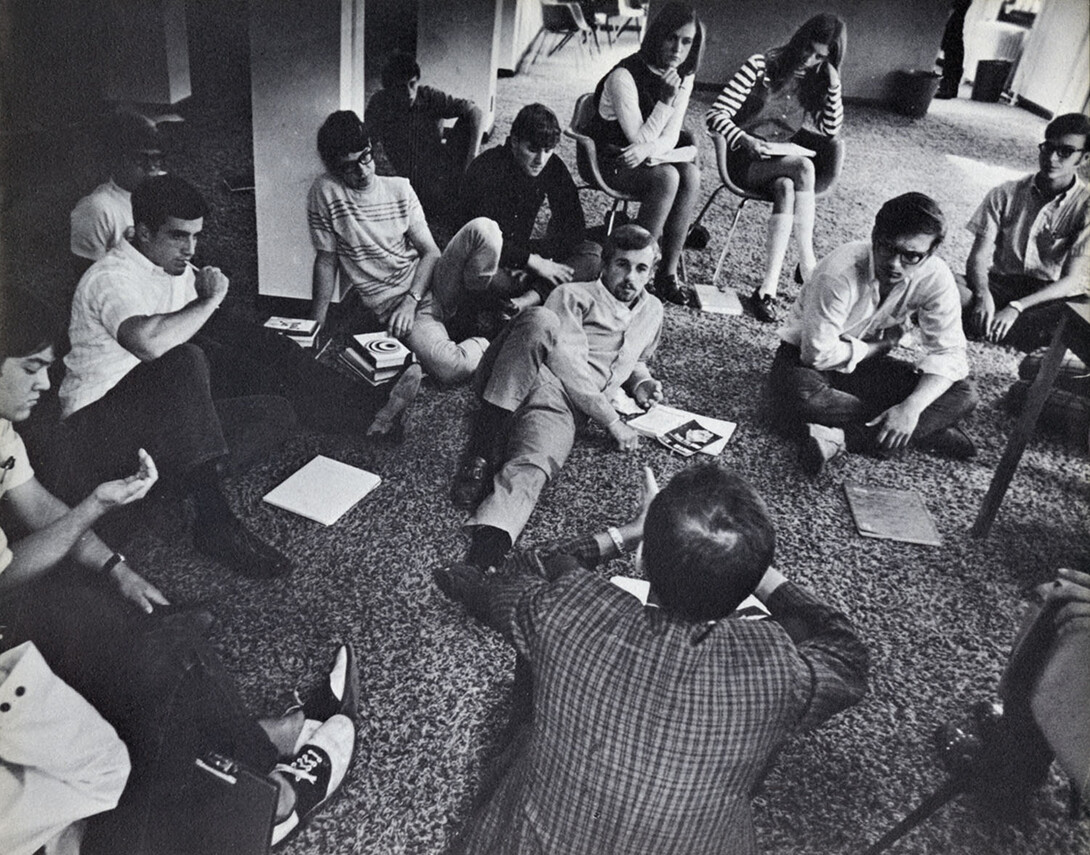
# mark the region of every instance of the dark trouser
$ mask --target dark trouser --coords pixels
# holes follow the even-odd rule
[[[225,456],[227,447],[212,398],[208,361],[200,347],[188,342],[173,349],[151,362],[141,363],[100,399],[70,415],[63,423],[62,442],[61,483],[57,485],[60,496],[71,503],[80,500],[100,482],[130,475],[137,469],[137,449],[145,448],[155,462],[165,483],[178,482],[199,466]]]
[[[884,355],[864,361],[851,373],[818,370],[801,364],[799,348],[782,341],[776,354],[770,373],[770,386],[779,414],[800,427],[807,422],[850,429],[857,439],[856,446],[867,445],[865,423],[891,407],[903,402],[916,387],[921,375],[911,364]],[[978,399],[975,389],[968,380],[959,380],[921,413],[913,438],[915,442],[955,424],[975,409]]]
[[[270,772],[277,759],[277,750],[254,717],[248,714],[233,682],[209,644],[183,615],[144,615],[112,590],[59,581],[29,585],[0,599],[0,651],[32,640],[54,672],[87,700],[114,727],[129,751],[132,770],[117,809],[92,819],[83,851],[116,855],[148,855],[165,851],[151,840],[164,822],[155,818],[161,811],[165,820],[183,808],[180,786],[196,757],[212,750],[229,756],[262,775]]]
[[[336,430],[361,431],[370,425],[376,412],[385,404],[390,389],[356,382],[315,360],[310,352],[301,348],[287,338],[231,313],[216,312],[191,342],[203,349],[211,368],[211,390],[213,399],[232,398],[261,394],[278,395],[290,401],[305,424],[323,431]]]
[[[1048,345],[1064,310],[1064,305],[1070,298],[1047,301],[1026,309],[1020,314],[1001,343],[1028,353]],[[1021,299],[1038,291],[1051,283],[1028,276],[1008,276],[989,273],[989,287],[997,312],[1005,307],[1012,301]],[[981,337],[974,332],[971,325],[971,317],[973,309],[973,294],[959,276],[958,285],[963,307],[963,324],[967,336],[980,341]]]

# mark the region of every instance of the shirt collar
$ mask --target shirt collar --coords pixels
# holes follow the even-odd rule
[[[1039,173],[1035,173],[1032,177],[1030,182],[1031,192],[1046,202],[1061,202],[1080,182],[1077,175],[1073,176],[1070,184],[1049,198],[1045,199],[1045,193],[1038,185],[1038,177]]]
[[[138,267],[144,273],[174,278],[164,269],[150,260],[147,256],[140,252],[128,238],[123,238],[112,251],[117,253],[130,264]]]

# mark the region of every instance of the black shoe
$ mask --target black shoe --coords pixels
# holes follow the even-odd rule
[[[778,319],[778,315],[776,302],[776,298],[770,295],[762,295],[758,288],[753,293],[750,298],[751,306],[754,316],[760,321],[766,323],[775,323]]]
[[[512,547],[512,540],[507,532],[498,528],[487,525],[479,525],[474,528],[471,537],[471,543],[464,562],[486,572],[490,568],[498,568],[503,565],[505,557]]]
[[[804,284],[804,280],[803,276],[801,272],[801,265],[797,264],[793,274],[793,278],[796,284],[800,285]]]
[[[845,453],[845,440],[844,431],[839,428],[828,427],[818,424],[808,423],[806,437],[800,449],[800,463],[804,473],[811,477],[815,477],[822,472],[827,462]]]
[[[486,494],[491,484],[492,474],[492,465],[483,457],[470,457],[461,467],[455,478],[451,491],[452,502],[456,507],[467,510],[471,510],[477,507]]]
[[[977,451],[973,442],[959,427],[951,426],[935,432],[920,440],[916,445],[921,449],[954,460],[969,460],[976,456]]]
[[[678,278],[676,274],[667,274],[655,278],[651,292],[660,298],[681,306],[691,306],[695,304],[695,296],[693,291]]]
[[[284,555],[249,531],[237,518],[232,517],[222,523],[215,525],[198,527],[194,534],[194,546],[198,551],[227,565],[252,578],[274,578],[288,576],[294,570],[291,561]]]

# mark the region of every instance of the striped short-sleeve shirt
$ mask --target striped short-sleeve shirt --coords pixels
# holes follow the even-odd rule
[[[416,194],[406,178],[377,176],[367,190],[352,190],[330,174],[323,174],[312,184],[308,198],[308,222],[312,242],[316,250],[336,253],[341,273],[349,286],[355,289],[365,305],[384,323],[411,285],[420,255],[408,236],[411,225],[426,225],[424,214]]]

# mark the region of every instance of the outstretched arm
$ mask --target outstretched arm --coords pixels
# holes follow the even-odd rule
[[[156,481],[158,474],[151,457],[141,449],[139,469],[130,477],[101,484],[85,499],[72,509],[60,501],[34,478],[9,491],[4,498],[10,502],[15,518],[32,533],[10,546],[14,558],[0,576],[0,591],[14,588],[44,576],[68,556],[85,568],[97,573],[114,552],[90,528],[109,510],[141,499]],[[146,611],[151,611],[154,604],[167,604],[166,598],[122,561],[110,569],[111,578],[122,594]]]

